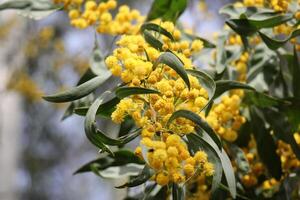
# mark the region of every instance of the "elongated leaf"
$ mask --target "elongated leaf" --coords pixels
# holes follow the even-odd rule
[[[255,108],[251,108],[250,112],[251,116],[251,118],[252,130],[256,130],[254,132],[254,136],[257,144],[257,148],[258,154],[260,158],[266,166],[268,170],[269,173],[274,177],[279,180],[280,179],[282,174],[281,163],[280,159],[276,152],[277,148],[273,138],[272,137],[269,130],[266,129],[263,119],[261,118],[262,114],[259,110]]]
[[[234,198],[236,197],[236,182],[233,168],[230,160],[224,149],[220,150],[219,150],[217,145],[205,131],[202,132],[202,137],[217,153],[221,161],[223,167],[223,171],[228,185],[231,196]]]
[[[207,103],[202,109],[206,108],[211,102],[212,101],[215,94],[216,89],[216,85],[214,81],[211,77],[211,76],[204,72],[199,70],[186,70],[187,72],[188,73],[198,78],[199,82],[200,80],[201,85],[208,93],[209,98]]]
[[[133,95],[144,94],[159,94],[159,91],[151,89],[144,88],[138,87],[119,87],[121,88],[117,88],[115,92],[116,96],[120,99]]]
[[[141,31],[142,33],[146,30],[150,31],[154,31],[167,37],[171,40],[174,41],[174,39],[172,35],[172,34],[162,27],[156,24],[152,23],[146,23],[141,26]]]
[[[299,59],[300,59],[297,53],[297,51],[295,47],[294,47],[293,64],[292,68],[293,78],[293,93],[294,97],[299,98],[300,100],[300,63]]]
[[[96,167],[97,171],[103,170],[113,166],[122,166],[130,163],[139,164],[144,164],[144,161],[143,161],[132,152],[127,150],[121,150],[114,152],[114,156],[110,155],[108,155],[105,157],[100,158],[92,161],[86,164],[81,167],[75,172],[73,173],[75,174],[87,172],[91,172],[92,171],[91,166],[92,166]]]
[[[128,143],[140,135],[140,129],[138,129],[134,131],[121,137],[114,139],[108,136],[104,133],[99,130],[96,131],[96,134],[99,135],[99,138],[104,144],[114,146],[120,146]]]
[[[205,121],[199,116],[193,112],[192,111],[184,110],[179,110],[175,112],[174,112],[167,122],[167,126],[171,124],[171,122],[178,118],[182,117],[190,120],[193,122],[202,129],[208,133],[213,140],[217,145],[219,149],[222,149],[222,145],[220,140],[217,135],[214,131],[208,124],[206,121]]]
[[[251,91],[246,93],[246,97],[244,98],[244,102],[249,105],[253,105],[264,108],[262,107],[276,106],[281,104],[286,105],[290,104],[286,101],[270,96],[266,94],[254,91]]]
[[[261,32],[259,32],[260,37],[261,37],[264,42],[268,47],[269,48],[273,50],[275,50],[281,47],[285,44],[291,39],[296,37],[300,35],[300,29],[296,29],[298,30],[295,30],[288,36],[284,39],[278,40],[279,39],[274,39]]]
[[[187,135],[188,143],[189,144],[188,147],[192,149],[193,153],[195,153],[200,150],[204,150],[207,154],[208,155],[208,159],[214,166],[214,173],[212,181],[212,185],[211,192],[214,193],[219,186],[221,182],[223,170],[220,158],[218,157],[218,153],[204,140],[198,135],[192,133]]]
[[[163,45],[161,41],[157,38],[152,35],[148,30],[144,30],[143,35],[147,43],[151,45],[152,47],[161,51],[163,51],[162,47]]]
[[[249,36],[253,34],[257,31],[256,27],[250,25],[250,22],[246,19],[232,19],[227,21],[226,20],[226,24],[233,30],[237,33],[242,36]]]
[[[153,172],[148,165],[145,165],[145,166],[141,173],[137,176],[133,178],[128,182],[120,186],[116,187],[117,188],[134,187],[135,187],[144,183],[153,175]]]
[[[226,68],[227,64],[226,65],[227,57],[225,46],[226,41],[227,37],[227,34],[224,34],[218,37],[218,38],[216,50],[216,68],[215,66],[218,75],[221,76],[224,72]]]
[[[56,5],[54,5],[51,1],[33,0],[19,0],[21,1],[15,0],[17,1],[8,1],[1,4],[0,5],[0,12],[1,10],[12,9],[19,10],[19,14],[25,17],[26,17],[38,20],[43,18],[47,16],[60,9],[60,7]]]
[[[184,33],[184,37],[185,35],[188,39],[193,40],[199,40],[203,42],[203,46],[206,48],[215,48],[216,46],[214,43],[210,42],[210,41],[198,36],[187,33]]]
[[[100,105],[97,111],[97,115],[103,117],[103,118],[107,118],[109,119],[114,111],[116,106],[120,101],[120,99],[116,97],[115,97],[110,100]],[[85,116],[89,108],[89,107],[86,106],[84,107],[75,108],[74,112],[79,115],[84,116]]]
[[[237,7],[233,4],[228,4],[224,6],[219,10],[219,14],[222,14],[227,15],[231,18],[239,18],[241,14],[246,12],[246,8],[244,7]]]
[[[236,145],[234,144],[229,144],[230,152],[231,152],[230,154],[234,156],[235,162],[236,160],[238,170],[244,174],[245,175],[249,173],[250,171],[250,166],[245,154],[243,150]]]
[[[270,108],[266,108],[262,111],[264,112],[264,116],[266,120],[274,131],[275,136],[287,143],[292,147],[293,151],[298,159],[300,159],[300,149],[296,141],[295,140],[293,135],[294,133],[292,130],[291,124],[288,122],[287,118],[284,114],[280,112]]]
[[[100,76],[107,73],[109,71],[105,64],[102,53],[97,44],[94,49],[91,57],[89,61],[90,68],[93,73],[94,74]]]
[[[103,139],[101,136],[101,134],[98,134],[96,129],[95,126],[95,119],[96,113],[100,105],[102,104],[103,100],[108,93],[104,93],[104,94],[97,98],[93,104],[92,104],[87,113],[84,124],[86,136],[90,141],[93,144],[97,147],[104,151],[109,152],[107,153],[114,154],[106,144],[104,144]]]
[[[147,21],[150,21],[158,18],[162,18],[162,19],[167,21],[171,21],[175,22],[185,9],[187,5],[187,0],[175,0],[177,1],[171,0],[154,0],[154,1],[150,10],[147,17]]]
[[[184,192],[182,187],[174,183],[173,182],[172,189],[172,199],[175,200],[182,200],[186,199],[184,197]]]
[[[10,1],[0,4],[0,10],[11,9],[23,9],[30,8],[30,7],[32,4],[33,3],[29,0],[25,1],[27,0],[23,1],[22,0],[18,1]]]
[[[103,83],[111,76],[111,74],[108,70],[107,73],[103,74],[92,79],[78,86],[67,91],[63,92],[48,96],[44,96],[43,98],[48,101],[57,103],[68,102],[76,100],[88,95],[96,89]]]
[[[263,12],[261,13],[257,13],[248,18],[249,21],[251,25],[255,26],[257,29],[266,28],[271,28],[275,26],[277,26],[286,22],[292,19],[293,18],[293,14],[289,13],[283,14],[279,14],[276,12]]]
[[[252,15],[249,17],[245,16],[247,15],[242,13],[240,19],[231,19],[227,21],[226,20],[226,24],[230,26],[233,30],[242,36],[248,36],[253,34],[263,28],[270,28],[284,23],[292,19],[293,15],[289,13],[285,14],[279,14],[276,12],[260,12],[262,13],[257,13]]]
[[[130,163],[131,164],[129,164],[122,166],[118,166],[110,167],[106,169],[101,171],[97,171],[97,172],[102,178],[111,179],[116,179],[125,178],[131,176],[137,176],[143,168],[143,165],[139,165]]]
[[[154,68],[155,68],[160,64],[164,64],[168,66],[177,72],[177,73],[184,81],[188,87],[189,88],[190,88],[190,84],[188,76],[185,70],[183,62],[174,54],[170,52],[166,52],[162,54],[161,54],[155,63],[153,67]]]
[[[220,81],[216,81],[216,91],[214,97],[215,98],[216,98],[223,94],[224,92],[235,89],[240,89],[255,90],[254,88],[246,84],[240,82],[228,80],[218,80]]]
[[[103,146],[102,144],[107,145],[116,146],[120,146],[128,143],[140,135],[140,129],[137,129],[134,131],[121,137],[115,139],[110,137],[106,134],[104,133],[100,130],[96,128],[95,121],[96,112],[102,103],[103,99],[103,97],[101,97],[97,99],[96,100],[89,109],[88,113],[87,113],[86,117],[85,126],[86,133],[88,138],[93,142],[97,144],[99,143]],[[89,112],[92,108],[93,110],[89,113]],[[108,150],[106,147],[104,150]],[[92,114],[95,116],[90,116]]]

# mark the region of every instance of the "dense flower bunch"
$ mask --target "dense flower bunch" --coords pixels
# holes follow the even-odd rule
[[[221,98],[221,102],[215,105],[211,111],[210,112],[206,119],[211,126],[215,129],[216,133],[218,133],[220,137],[224,138],[226,140],[231,142],[235,141],[238,135],[238,131],[243,123],[247,120],[242,115],[241,117],[239,108],[240,110],[241,97],[235,94],[231,95],[226,95]]]
[[[214,170],[212,164],[208,162],[206,153],[202,151],[197,152],[194,156],[191,156],[184,141],[179,137],[184,134],[188,134],[194,131],[194,124],[188,120],[181,118],[178,119],[168,127],[166,123],[170,117],[176,110],[183,109],[190,110],[200,114],[201,109],[206,105],[208,96],[206,90],[202,87],[197,78],[193,76],[189,76],[191,87],[189,90],[184,82],[173,69],[163,63],[155,67],[155,63],[159,57],[163,53],[149,45],[145,40],[142,35],[125,35],[117,42],[118,48],[114,50],[113,55],[106,58],[106,64],[115,76],[120,76],[123,82],[132,87],[138,86],[159,91],[161,94],[138,95],[122,99],[115,110],[112,115],[112,120],[117,123],[121,123],[127,115],[131,116],[135,121],[138,126],[142,128],[142,135],[141,145],[148,149],[147,155],[142,155],[143,157],[156,172],[156,179],[157,183],[164,185],[170,182],[179,183],[183,182],[187,178],[192,176],[196,171],[203,172],[208,176],[212,175]],[[167,50],[171,50],[183,61],[185,69],[192,69],[193,65],[189,57],[193,53],[200,51],[203,47],[203,43],[199,40],[190,41],[180,41],[181,32],[170,22],[160,22],[160,25],[172,34],[175,39],[174,43],[167,37],[161,36],[164,43],[163,48]],[[139,156],[142,151],[140,146],[136,151]]]
[[[265,173],[265,168],[263,164],[259,158],[257,152],[257,145],[253,137],[251,139],[247,147],[248,148],[243,148],[243,150],[244,152],[250,167],[250,171],[248,173],[244,174],[240,177],[243,185],[248,188],[255,186],[258,182],[258,177]]]
[[[132,10],[126,5],[120,6],[116,15],[114,16],[110,13],[117,8],[117,0],[110,0],[106,2],[102,2],[98,3],[94,0],[54,0],[54,2],[59,4],[62,3],[68,12],[70,20],[72,25],[77,28],[84,29],[90,26],[95,26],[97,31],[97,32],[101,33],[114,35],[121,34],[133,34],[137,33],[141,24],[144,20],[144,17],[140,15],[140,11],[133,9]]]
[[[245,6],[251,6],[264,7],[266,6],[271,8],[275,10],[276,11],[286,11],[288,9],[290,1],[292,0],[244,0],[243,2]]]
[[[163,1],[155,0],[146,18],[137,11],[125,5],[118,5],[116,0],[99,1],[93,0],[54,0],[55,4],[63,5],[69,16],[72,26],[82,29],[93,27],[99,34],[120,35],[115,43],[116,47],[107,57],[102,58],[100,48],[97,44],[91,61],[91,68],[87,70],[81,83],[73,90],[44,97],[51,102],[73,102],[66,113],[85,114],[85,131],[89,140],[105,154],[99,159],[84,166],[79,172],[92,171],[101,175],[108,167],[121,168],[128,164],[133,164],[132,168],[144,169],[127,172],[132,176],[124,186],[136,186],[151,180],[146,186],[147,195],[151,195],[156,188],[165,193],[164,199],[169,198],[172,190],[172,198],[187,199],[227,199],[230,193],[232,198],[273,198],[280,199],[282,185],[289,184],[290,173],[299,173],[300,163],[300,137],[298,133],[293,133],[299,131],[298,102],[300,97],[299,74],[300,67],[297,52],[300,48],[299,37],[299,0],[243,0],[222,8],[221,13],[229,16],[223,32],[218,35],[214,43],[197,36],[192,32],[184,31],[175,23],[179,15],[187,8],[187,0],[172,1],[165,7]],[[115,97],[103,103],[105,94],[93,99],[83,98],[91,94],[98,96],[96,90],[112,75],[120,82],[113,91]],[[110,118],[113,123],[120,124],[121,130],[118,137],[114,138],[97,128],[96,115]],[[140,137],[134,153],[120,147]],[[53,33],[45,31],[40,36],[43,46],[47,44]],[[37,55],[37,49],[29,48],[28,57]],[[206,67],[199,69],[194,66],[194,58]],[[63,51],[62,45],[57,44],[55,49]],[[206,6],[200,1],[201,10]],[[209,53],[202,51],[205,46]],[[107,162],[112,162],[111,166],[106,166]],[[297,50],[290,51],[292,46]]]
[[[280,157],[282,165],[282,168],[285,173],[287,173],[292,170],[297,168],[300,167],[300,162],[296,157],[290,145],[280,140],[279,139],[278,144],[277,153]]]

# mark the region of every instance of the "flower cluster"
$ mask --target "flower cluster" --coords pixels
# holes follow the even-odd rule
[[[94,0],[87,0],[89,1],[81,0],[54,0],[55,3],[62,3],[68,12],[70,20],[72,25],[77,28],[84,29],[92,25],[96,27],[97,32],[102,33],[114,35],[121,34],[136,34],[138,31],[141,24],[144,20],[139,11],[134,9],[130,9],[127,5],[123,5],[119,7],[116,15],[114,16],[110,13],[117,8],[117,0],[110,0],[103,2],[98,3]]]
[[[238,95],[234,94],[229,96],[228,95],[222,96],[221,101],[221,102],[215,105],[214,106],[210,112],[206,119],[207,121],[214,129],[219,135],[219,136],[228,141],[235,141],[238,135],[238,131],[243,123],[245,123],[246,119],[241,115],[239,110],[240,108],[241,99]]]
[[[257,178],[264,173],[265,173],[265,168],[263,164],[260,160],[257,153],[257,146],[255,141],[253,137],[252,137],[249,143],[247,148],[243,148],[243,150],[245,154],[250,167],[250,169],[249,173],[245,174],[241,177],[241,181],[244,186],[249,188],[254,186],[257,185],[258,181],[258,179]]]
[[[290,3],[291,3],[291,0],[244,0],[243,3],[246,6],[264,7],[269,7],[275,10],[276,11],[287,11]]]
[[[292,149],[290,145],[280,140],[278,142],[277,154],[281,157],[280,158],[283,171],[284,172],[289,172],[289,171],[300,167],[300,162],[297,158]]]
[[[195,173],[200,174],[207,176],[212,176],[214,172],[214,168],[212,164],[208,161],[206,153],[204,151],[200,151],[196,152],[194,156],[191,156],[188,150],[186,145],[180,136],[176,134],[172,134],[165,132],[159,136],[153,137],[156,133],[149,131],[149,127],[148,129],[143,129],[142,136],[143,134],[143,139],[141,141],[142,146],[148,149],[147,154],[144,159],[148,162],[151,168],[155,170],[155,179],[157,183],[161,185],[165,185],[171,182],[176,183],[180,183],[184,182],[187,178],[192,177]],[[141,146],[136,149],[136,154],[140,154],[141,150]]]
[[[157,90],[161,94],[140,95],[136,97],[124,99],[120,102],[112,116],[112,120],[118,123],[122,122],[125,116],[130,115],[136,121],[138,125],[142,127],[150,122],[156,124],[157,131],[163,130],[168,120],[174,111],[181,109],[190,110],[200,114],[201,109],[206,105],[208,96],[207,91],[203,88],[196,77],[188,75],[191,85],[190,90],[174,70],[166,65],[161,64],[154,68],[154,64],[158,58],[163,53],[147,44],[142,35],[124,35],[117,43],[119,48],[115,49],[112,56],[107,57],[106,62],[107,66],[115,76],[120,76],[123,82],[130,86],[138,86]],[[193,69],[191,60],[183,53],[186,51],[193,52],[201,50],[203,44],[199,39],[192,42],[184,41],[176,41],[173,43],[164,38],[164,45],[173,46],[176,44],[180,45],[180,48],[173,52],[183,61],[185,69]],[[169,130],[179,134],[190,133],[194,130],[194,126],[190,121],[183,119],[177,119],[176,123],[172,123]],[[173,24],[169,22],[165,22],[161,26],[170,31],[174,36],[178,34]]]
[[[127,115],[132,117],[138,126],[142,128],[141,137],[141,147],[137,147],[136,154],[141,156],[155,172],[155,179],[158,184],[165,185],[170,182],[177,183],[181,183],[196,173],[203,174],[210,176],[215,172],[212,164],[208,162],[206,153],[202,151],[198,151],[192,156],[188,150],[186,144],[180,136],[194,132],[194,124],[186,119],[178,118],[167,127],[167,122],[173,113],[177,110],[184,109],[192,111],[200,115],[201,109],[206,105],[208,97],[207,91],[202,87],[199,81],[196,77],[189,75],[190,90],[185,83],[173,69],[164,64],[155,65],[157,59],[164,53],[152,47],[147,43],[142,35],[125,35],[117,42],[118,48],[114,50],[113,55],[107,57],[105,61],[108,67],[115,76],[119,76],[128,87],[140,87],[157,90],[160,94],[135,95],[122,99],[111,116],[113,121],[117,123],[121,123]],[[173,23],[169,22],[160,22],[161,26],[173,35],[175,42],[164,36],[159,36],[163,43],[163,49],[168,50],[172,50],[175,55],[183,61],[185,69],[193,69],[192,61],[188,58],[191,54],[199,51],[203,48],[203,44],[201,40],[189,41],[181,41],[181,32],[174,27]],[[145,156],[142,153],[142,147],[148,150]]]

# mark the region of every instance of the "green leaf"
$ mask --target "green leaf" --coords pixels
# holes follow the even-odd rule
[[[43,18],[47,16],[60,9],[61,7],[54,5],[51,1],[35,0],[24,0],[20,1],[16,0],[18,1],[8,1],[1,4],[0,5],[0,11],[2,10],[11,9],[20,10],[19,14],[24,15],[22,16],[26,17],[38,20]]]
[[[97,172],[102,178],[111,179],[118,179],[131,176],[137,176],[143,168],[143,165],[131,164],[132,163],[122,166],[118,166],[110,167],[106,169],[101,171],[97,171]]]
[[[246,19],[230,19],[232,20],[227,20],[226,23],[229,27],[237,33],[242,36],[249,36],[253,34],[257,31],[256,27],[250,25],[250,22]]]
[[[132,132],[118,138],[114,139],[108,136],[104,133],[97,129],[95,134],[97,134],[99,139],[105,144],[107,145],[116,146],[120,146],[128,143],[140,135],[140,129],[138,129]]]
[[[174,183],[172,185],[172,199],[175,200],[182,200],[186,199],[184,197],[184,192],[182,187]]]
[[[297,53],[297,51],[295,47],[294,48],[293,62],[292,71],[293,76],[292,80],[293,84],[292,83],[293,87],[293,93],[294,97],[299,98],[300,100],[300,63],[299,59],[300,59]]]
[[[292,19],[293,19],[293,14],[289,13],[283,14],[278,14],[278,12],[263,12],[261,13],[257,13],[248,18],[250,24],[258,29],[267,28],[272,28],[275,26],[277,26],[286,22]]]
[[[265,108],[263,111],[265,119],[270,125],[276,136],[277,137],[287,143],[291,146],[293,151],[298,159],[300,159],[300,150],[299,146],[293,136],[294,133],[292,129],[291,125],[288,121],[288,119],[279,109],[278,111],[274,109],[269,108]]]
[[[237,168],[245,175],[249,173],[251,169],[248,161],[243,150],[236,145],[234,144],[230,144],[228,145],[230,149],[230,154],[233,155],[237,165]]]
[[[216,45],[209,41],[201,37],[194,35],[184,32],[183,34],[189,39],[192,40],[199,40],[203,42],[203,46],[206,48],[215,48],[216,46]]]
[[[223,14],[227,15],[231,18],[239,18],[239,16],[243,13],[245,13],[246,9],[245,7],[237,7],[233,4],[228,4],[224,6],[219,10],[219,14]]]
[[[192,121],[193,122],[198,126],[209,134],[209,135],[217,145],[219,149],[222,149],[222,145],[220,140],[217,135],[214,131],[208,124],[206,121],[205,121],[199,116],[193,112],[192,111],[184,110],[179,110],[175,112],[174,112],[167,122],[167,126],[168,126],[172,123],[171,122],[180,117],[182,117]]]
[[[208,134],[200,129],[196,129],[197,135],[195,135],[189,134],[190,140],[190,141],[193,140],[194,142],[198,141],[202,141],[202,144],[210,145],[210,149],[214,151],[221,163],[222,167],[220,165],[216,159],[214,163],[218,164],[217,165],[215,169],[215,170],[219,170],[219,167],[223,170],[227,183],[228,184],[230,193],[234,199],[236,196],[236,184],[233,167],[232,168],[231,162],[226,153],[224,149],[219,149],[217,145]],[[218,171],[215,172],[219,173],[215,175],[218,176],[213,178],[214,190],[218,188],[217,185],[219,186],[220,184],[220,180],[222,176]]]
[[[227,34],[222,34],[224,35],[219,36],[217,41],[216,54],[216,67],[217,73],[220,77],[224,72],[225,70],[227,65],[226,60],[227,62],[227,56],[225,46],[226,41],[227,37]]]
[[[108,68],[106,66],[105,61],[104,61],[102,53],[97,44],[96,45],[93,51],[92,56],[91,56],[89,61],[90,69],[93,73],[94,74],[100,76],[109,72]]]
[[[271,28],[275,26],[277,26],[286,22],[292,19],[293,15],[289,13],[285,14],[278,14],[278,12],[260,12],[255,14],[254,14],[249,17],[248,18],[246,14],[241,14],[240,19],[231,19],[227,21],[226,20],[226,24],[232,28],[237,33],[242,36],[248,36],[253,34],[263,28]]]
[[[140,164],[140,165],[144,164],[144,161],[143,161],[132,152],[127,150],[120,150],[115,152],[114,151],[114,156],[110,155],[108,155],[105,157],[100,158],[92,161],[84,165],[77,170],[74,174],[89,172],[91,172],[92,171],[91,166],[94,166],[97,170],[98,171],[107,169],[109,167],[117,166],[121,166],[132,163],[136,164]]]
[[[191,148],[194,154],[198,151],[200,150],[204,150],[207,153],[209,162],[213,163],[214,167],[214,173],[212,181],[212,185],[211,192],[214,193],[219,186],[221,182],[223,170],[220,158],[219,159],[218,154],[216,150],[208,143],[204,140],[198,135],[192,133],[187,135],[188,143],[189,144],[188,147]]]
[[[153,66],[154,70],[159,64],[164,64],[168,66],[177,72],[177,73],[184,81],[188,87],[189,88],[190,88],[190,84],[188,76],[185,70],[183,62],[174,54],[170,52],[164,52],[164,53],[160,55],[156,62],[155,62]]]
[[[273,50],[275,50],[287,43],[290,39],[294,38],[300,35],[300,29],[296,29],[298,30],[294,30],[290,35],[285,38],[280,40],[276,39],[274,39],[261,32],[259,32],[260,37],[261,37],[264,42],[268,47],[269,48]]]
[[[67,109],[66,109],[64,114],[62,118],[62,120],[64,120],[74,114],[74,112],[76,108],[86,106],[91,104],[94,100],[94,96],[95,95],[92,94],[88,95],[78,100],[71,102]],[[88,110],[88,107],[87,108]]]
[[[66,91],[52,95],[42,97],[46,100],[50,102],[58,103],[67,102],[73,101],[81,98],[91,93],[107,80],[111,75],[111,74],[108,70],[107,72],[88,81],[78,86],[67,91]]]
[[[145,23],[141,26],[141,30],[142,34],[145,30],[152,31],[154,31],[167,37],[172,41],[174,41],[174,39],[172,35],[172,34],[162,27],[156,24],[152,23]]]
[[[145,165],[145,166],[141,173],[137,176],[136,176],[133,178],[128,182],[120,186],[116,187],[117,188],[134,187],[135,187],[144,183],[153,175],[153,172],[148,165]]]
[[[256,141],[258,154],[263,163],[265,164],[267,168],[269,173],[278,180],[281,178],[282,173],[281,162],[279,157],[276,152],[277,147],[276,146],[275,142],[269,131],[265,126],[265,125],[264,121],[262,117],[262,113],[257,109],[252,107],[250,111],[251,119],[252,130],[256,130],[252,133],[254,133],[254,137]]]
[[[116,146],[120,146],[128,143],[140,135],[140,129],[136,129],[136,130],[121,137],[114,139],[108,136],[100,130],[96,128],[95,121],[96,112],[102,103],[103,102],[103,98],[101,95],[91,106],[88,111],[87,116],[86,114],[85,128],[87,136],[91,141],[97,144],[100,143],[105,144],[101,146],[103,146],[107,145]],[[93,114],[95,116],[89,116]],[[106,147],[104,150],[108,150]]]
[[[264,108],[264,107],[277,106],[281,104],[288,104],[288,102],[274,97],[270,96],[266,94],[254,91],[249,91],[251,92],[247,92],[245,97],[244,99],[244,103],[246,103],[248,105],[253,105]]]
[[[220,81],[216,81],[216,89],[215,93],[214,98],[216,98],[220,96],[225,92],[229,90],[238,89],[255,90],[254,88],[246,84],[240,82],[229,80],[218,80]]]
[[[61,120],[63,121],[69,117],[74,114],[76,108],[88,105],[89,103],[90,105],[90,95],[87,96],[78,100],[74,102],[71,102],[65,111],[63,116]],[[90,68],[88,68],[78,82],[77,85],[78,86],[86,82],[95,77],[97,76],[92,72]],[[87,107],[84,115],[85,115],[88,109],[88,107]]]
[[[117,88],[115,92],[116,96],[120,99],[122,99],[129,96],[133,95],[144,94],[159,94],[159,91],[151,89],[144,88],[138,87],[121,87]]]
[[[187,5],[187,0],[154,0],[146,21],[150,21],[159,18],[161,18],[166,21],[171,21],[175,22],[180,15],[182,14],[185,9]]]
[[[199,81],[202,87],[208,92],[208,96],[209,98],[207,103],[202,109],[206,108],[212,101],[215,94],[216,89],[216,85],[214,81],[211,77],[211,76],[204,72],[199,70],[192,70],[188,69],[187,72],[188,73],[198,78]]]
[[[224,174],[228,185],[231,196],[234,198],[236,197],[236,182],[233,168],[230,160],[224,149],[219,150],[217,145],[205,131],[202,132],[202,137],[217,153],[221,161],[223,169]]]
[[[147,43],[151,45],[152,47],[161,51],[163,51],[162,47],[163,45],[161,41],[157,38],[153,36],[150,32],[150,31],[145,30],[143,33],[143,35]]]
[[[116,97],[115,97],[110,100],[100,105],[97,111],[97,115],[102,117],[105,118],[110,119],[111,115],[114,111],[116,107],[116,106],[120,101],[120,99]],[[74,109],[74,112],[79,115],[84,116],[85,116],[89,108],[90,107],[84,106],[86,107],[79,107]]]
[[[95,119],[96,113],[99,107],[102,103],[106,95],[108,95],[108,92],[106,92],[103,94],[95,100],[96,101],[92,104],[87,113],[84,124],[85,130],[86,135],[90,142],[103,151],[105,151],[111,154],[114,154],[106,144],[104,144],[101,134],[98,134],[98,133],[95,127]]]

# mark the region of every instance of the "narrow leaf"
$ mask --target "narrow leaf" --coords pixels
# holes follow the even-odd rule
[[[174,54],[170,52],[163,52],[165,53],[161,54],[153,66],[153,68],[155,68],[160,64],[164,64],[168,66],[177,72],[177,73],[184,81],[188,87],[189,88],[190,88],[190,84],[188,76],[185,70],[183,62]]]
[[[86,135],[90,142],[102,150],[107,152],[111,154],[114,154],[106,144],[104,144],[103,139],[100,134],[98,134],[96,129],[95,126],[95,119],[96,113],[99,107],[102,103],[106,95],[108,95],[108,92],[106,92],[95,100],[96,101],[92,104],[87,113],[84,124],[85,130]]]
[[[133,178],[128,182],[120,186],[116,187],[117,188],[134,187],[135,187],[144,183],[153,175],[153,172],[148,165],[145,165],[145,166],[141,173],[137,176]]]
[[[151,45],[152,47],[161,51],[163,51],[162,47],[163,45],[161,41],[157,38],[152,35],[148,30],[144,30],[143,35],[147,43]]]
[[[88,95],[96,89],[103,83],[111,76],[111,73],[107,71],[107,73],[103,74],[92,79],[78,86],[67,91],[66,91],[52,95],[43,97],[46,100],[50,102],[60,103],[64,102],[68,102],[76,100]]]
[[[114,156],[110,155],[108,155],[105,157],[100,158],[92,161],[86,164],[81,167],[75,172],[73,173],[76,174],[81,173],[88,172],[92,171],[91,166],[94,165],[98,171],[106,169],[109,167],[116,166],[122,166],[130,163],[139,164],[144,164],[144,161],[143,161],[132,152],[127,150],[121,150],[114,152]]]
[[[300,29],[296,29],[298,30],[295,30],[288,36],[284,39],[278,40],[279,39],[274,39],[261,32],[259,32],[260,37],[261,37],[264,42],[268,47],[269,48],[273,50],[275,50],[281,47],[285,44],[291,39],[296,37],[300,35]]]
[[[222,149],[222,145],[220,140],[217,135],[214,131],[208,124],[206,121],[205,121],[199,116],[193,112],[192,111],[184,110],[179,110],[175,112],[174,112],[167,122],[167,126],[168,126],[172,123],[171,122],[180,117],[182,117],[190,120],[196,124],[198,126],[209,134],[209,135],[217,145],[219,149]]]
[[[141,26],[141,31],[142,33],[146,30],[150,31],[154,31],[167,37],[171,40],[174,41],[174,39],[172,35],[172,34],[162,27],[156,24],[152,23],[146,23]]]
[[[293,83],[293,93],[294,97],[299,98],[300,100],[300,63],[299,59],[300,59],[297,52],[296,48],[294,47],[293,64],[292,68],[293,78],[292,77]]]
[[[220,81],[216,81],[216,91],[214,97],[215,98],[216,98],[222,95],[224,92],[235,89],[240,89],[255,90],[254,88],[246,84],[240,82],[229,80],[218,80]]]
[[[280,179],[282,174],[281,163],[280,159],[276,152],[277,148],[273,138],[272,137],[269,130],[266,128],[263,120],[261,116],[262,116],[261,112],[257,109],[255,108],[251,108],[250,112],[251,118],[252,130],[256,130],[254,132],[254,137],[256,141],[258,154],[260,158],[266,166],[270,174],[278,180]]]
[[[120,99],[133,95],[144,94],[159,94],[159,91],[151,89],[144,88],[138,87],[121,87],[117,88],[115,92],[116,96]]]
[[[189,70],[188,68],[187,73],[188,73],[196,77],[197,77],[201,84],[201,85],[208,93],[209,98],[207,103],[202,109],[206,108],[212,101],[215,94],[216,89],[216,85],[214,81],[211,76],[204,72],[199,70]]]
[[[102,118],[107,118],[109,119],[114,111],[116,106],[120,101],[120,99],[116,97],[115,97],[110,100],[100,105],[97,111],[97,116],[104,117]],[[89,108],[90,107],[84,106],[86,107],[81,107],[75,108],[74,112],[79,115],[84,116],[85,116]]]

